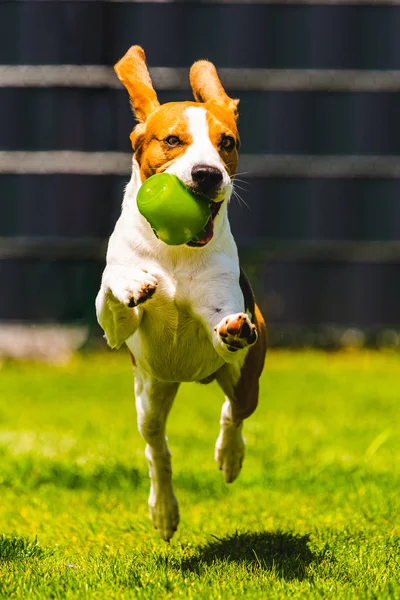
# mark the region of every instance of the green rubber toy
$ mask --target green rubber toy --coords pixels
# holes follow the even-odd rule
[[[151,176],[143,183],[138,192],[137,199],[137,204],[139,211],[147,220],[158,238],[169,245],[179,245],[199,239],[204,235],[204,229],[210,217],[210,202],[206,198],[193,194],[180,180],[177,176],[166,173],[162,173]]]

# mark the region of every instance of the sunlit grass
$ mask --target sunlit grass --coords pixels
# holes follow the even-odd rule
[[[272,352],[267,361],[259,410],[246,424],[247,453],[241,477],[230,487],[223,482],[213,459],[222,395],[216,386],[183,385],[169,419],[168,436],[173,455],[174,482],[181,509],[181,525],[170,545],[163,543],[152,528],[147,513],[148,481],[143,442],[136,429],[131,368],[124,352],[78,356],[67,366],[3,363],[0,375],[0,596],[22,598],[272,598],[322,597],[343,598],[400,598],[400,423],[400,355],[370,352],[337,354]]]

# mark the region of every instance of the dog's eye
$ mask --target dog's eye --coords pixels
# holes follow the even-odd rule
[[[232,151],[235,146],[235,141],[233,137],[229,136],[223,136],[220,144],[222,149],[228,152]]]
[[[176,147],[180,145],[181,143],[181,141],[179,137],[172,135],[171,135],[164,139],[168,146],[172,147]]]

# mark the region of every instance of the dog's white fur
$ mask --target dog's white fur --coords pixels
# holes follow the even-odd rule
[[[231,179],[209,137],[205,109],[200,107],[188,107],[185,111],[193,141],[184,154],[174,162],[167,172],[173,173],[190,184],[192,167],[201,163],[219,168],[223,174],[220,199],[222,204],[214,224],[214,236],[205,247],[168,246],[156,238],[149,224],[137,210],[136,196],[141,183],[138,163],[133,158],[131,179],[126,189],[121,214],[110,240],[107,255],[107,263],[96,302],[98,320],[111,347],[118,348],[125,342],[135,358],[135,389],[139,430],[147,443],[146,454],[149,464],[151,487],[149,502],[152,521],[164,539],[170,540],[179,522],[178,504],[172,490],[170,453],[165,436],[166,420],[180,382],[203,380],[224,366],[231,386],[238,380],[249,346],[245,346],[236,352],[230,352],[219,332],[221,326],[245,311],[243,295],[239,286],[239,265],[237,249],[228,223],[227,206],[232,189]],[[244,453],[242,421],[233,423],[230,402],[226,400],[221,413],[221,429],[216,448],[216,458],[227,481],[233,481],[239,473]],[[133,308],[128,307],[130,299],[139,297],[145,283],[157,287],[154,296]]]

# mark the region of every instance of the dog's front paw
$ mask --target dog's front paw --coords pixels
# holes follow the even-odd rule
[[[155,277],[144,270],[139,272],[128,281],[118,282],[109,287],[113,296],[122,304],[130,308],[132,308],[144,302],[152,297],[156,291],[158,284],[156,277]]]
[[[213,329],[220,342],[225,345],[228,350],[233,353],[241,349],[252,346],[256,343],[258,335],[257,333],[256,326],[252,324],[250,318],[244,313],[237,313],[223,318],[219,324]]]

